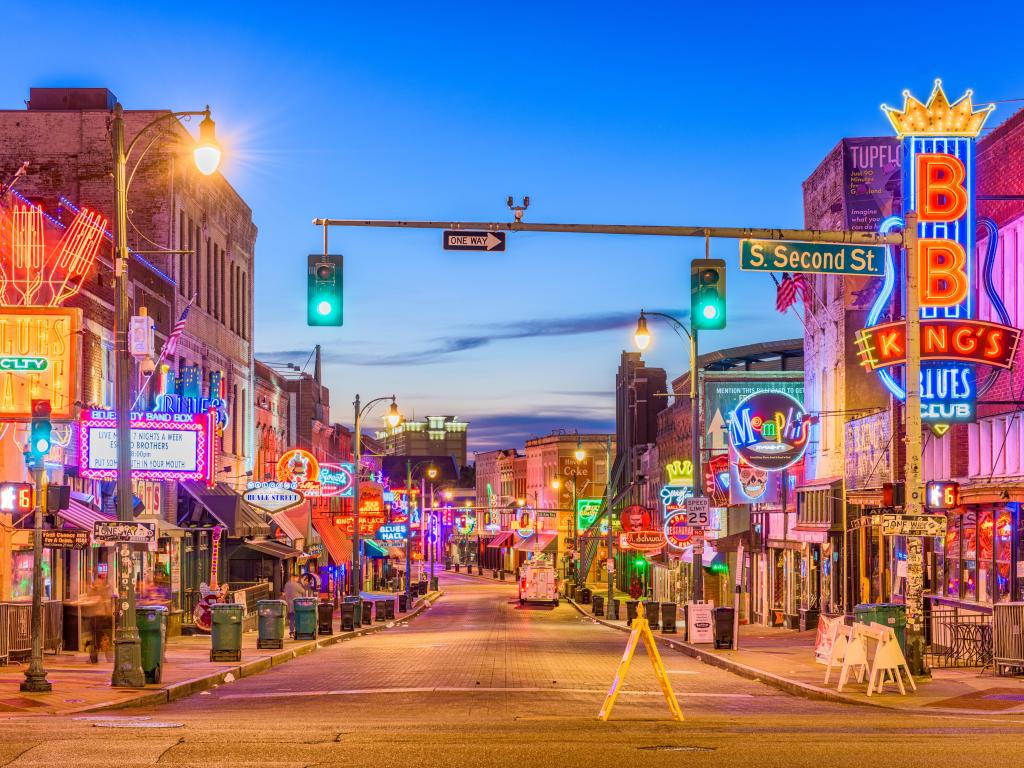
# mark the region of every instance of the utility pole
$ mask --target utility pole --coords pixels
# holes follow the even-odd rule
[[[355,432],[354,439],[355,443],[354,450],[355,472],[353,495],[353,522],[351,568],[349,596],[359,596],[361,588],[360,535],[359,529],[360,517],[360,482],[361,460],[361,418],[360,395],[356,394],[354,402],[354,424]]]
[[[904,237],[906,288],[906,310],[905,425],[906,459],[904,476],[905,488],[904,512],[909,515],[919,515],[923,512],[922,459],[922,432],[920,377],[921,356],[919,302],[919,270],[917,261],[918,217],[917,212],[911,211],[905,215]],[[907,536],[907,662],[913,674],[925,674],[923,620],[923,536]]]
[[[691,321],[690,336],[690,364],[691,368],[690,381],[691,433],[691,460],[693,472],[693,497],[704,497],[701,469],[700,439],[701,435],[698,383],[698,330]],[[693,546],[693,566],[694,570],[693,587],[694,601],[704,600],[703,581],[703,555],[704,541],[703,536]]]
[[[114,108],[111,129],[115,190],[116,227],[115,231],[115,396],[117,451],[116,508],[118,522],[130,522],[134,519],[133,508],[130,413],[131,409],[130,384],[132,363],[128,347],[129,321],[127,219],[127,159],[122,105],[118,104]],[[119,546],[117,560],[118,576],[116,588],[119,596],[115,616],[117,620],[115,635],[115,660],[111,683],[113,687],[143,688],[146,681],[141,666],[140,639],[136,623],[135,558],[134,546]]]
[[[412,522],[412,479],[411,460],[407,458],[406,489],[407,523],[407,530],[405,546],[405,592],[407,600],[407,607],[410,607],[408,602],[411,594],[411,544]]]
[[[43,586],[42,563],[43,552],[42,541],[43,507],[45,503],[46,481],[44,458],[27,452],[26,456],[31,456],[35,495],[33,533],[33,578],[31,624],[32,642],[30,663],[24,674],[25,678],[19,686],[22,692],[43,693],[52,691],[52,685],[47,679],[47,673],[43,664],[43,631],[42,600]]]

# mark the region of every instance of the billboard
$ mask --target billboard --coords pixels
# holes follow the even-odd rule
[[[882,219],[900,213],[901,167],[901,156],[899,142],[895,137],[867,137],[863,138],[848,138],[843,141],[843,167],[845,226],[847,230],[868,231],[877,231]]]

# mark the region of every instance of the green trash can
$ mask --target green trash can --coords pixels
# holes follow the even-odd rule
[[[266,599],[257,601],[258,627],[257,649],[282,649],[284,644],[286,617],[286,601],[277,599]]]
[[[294,640],[311,640],[316,638],[317,632],[317,598],[300,597],[293,600],[294,619]]]
[[[877,623],[893,629],[902,652],[906,655],[906,606],[902,604],[886,603],[878,604],[862,604],[855,606],[854,611],[855,618],[858,623],[866,624]]]
[[[166,636],[167,616],[167,608],[160,606],[138,606],[136,610],[136,621],[140,638],[141,664],[147,683],[161,683],[162,667],[163,650]]]
[[[430,591],[434,592],[438,591],[438,577],[435,576],[430,578]]]
[[[211,605],[211,618],[212,624],[210,661],[241,661],[242,626],[244,611],[244,606],[236,603],[226,603]]]

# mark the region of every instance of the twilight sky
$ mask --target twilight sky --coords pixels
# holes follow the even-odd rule
[[[703,255],[702,240],[523,233],[510,234],[504,255],[444,252],[440,232],[413,230],[332,230],[331,251],[345,254],[345,327],[309,330],[305,324],[305,256],[322,248],[312,217],[508,220],[505,197],[531,195],[527,221],[802,227],[801,183],[841,136],[890,135],[879,103],[899,104],[905,87],[924,100],[938,75],[952,98],[973,87],[978,101],[1002,101],[989,124],[996,126],[1024,103],[1024,71],[1019,56],[1024,5],[1006,0],[985,5],[982,19],[953,2],[732,4],[644,3],[642,11],[607,2],[242,4],[14,3],[4,5],[6,65],[0,72],[0,108],[20,108],[31,86],[109,86],[127,108],[196,109],[209,102],[228,153],[222,170],[252,207],[257,225],[256,344],[257,356],[303,364],[315,342],[323,345],[334,420],[351,423],[351,398],[396,393],[406,415],[452,414],[469,419],[471,448],[509,447],[554,428],[607,429],[612,423],[614,372],[641,307],[681,313],[688,304],[688,260]],[[729,262],[729,330],[702,336],[702,350],[800,334],[797,319],[776,314],[770,277],[739,272],[736,241],[718,241],[711,253]],[[676,376],[685,366],[686,347],[666,326],[651,324],[656,339],[647,358]]]

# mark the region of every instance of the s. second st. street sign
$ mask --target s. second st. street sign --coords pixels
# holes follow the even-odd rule
[[[841,274],[865,276],[880,276],[884,274],[884,246],[744,239],[740,241],[740,269],[750,271],[793,272],[828,274]]]
[[[444,250],[467,251],[505,251],[506,243],[506,232],[445,230],[443,234],[443,246]]]

